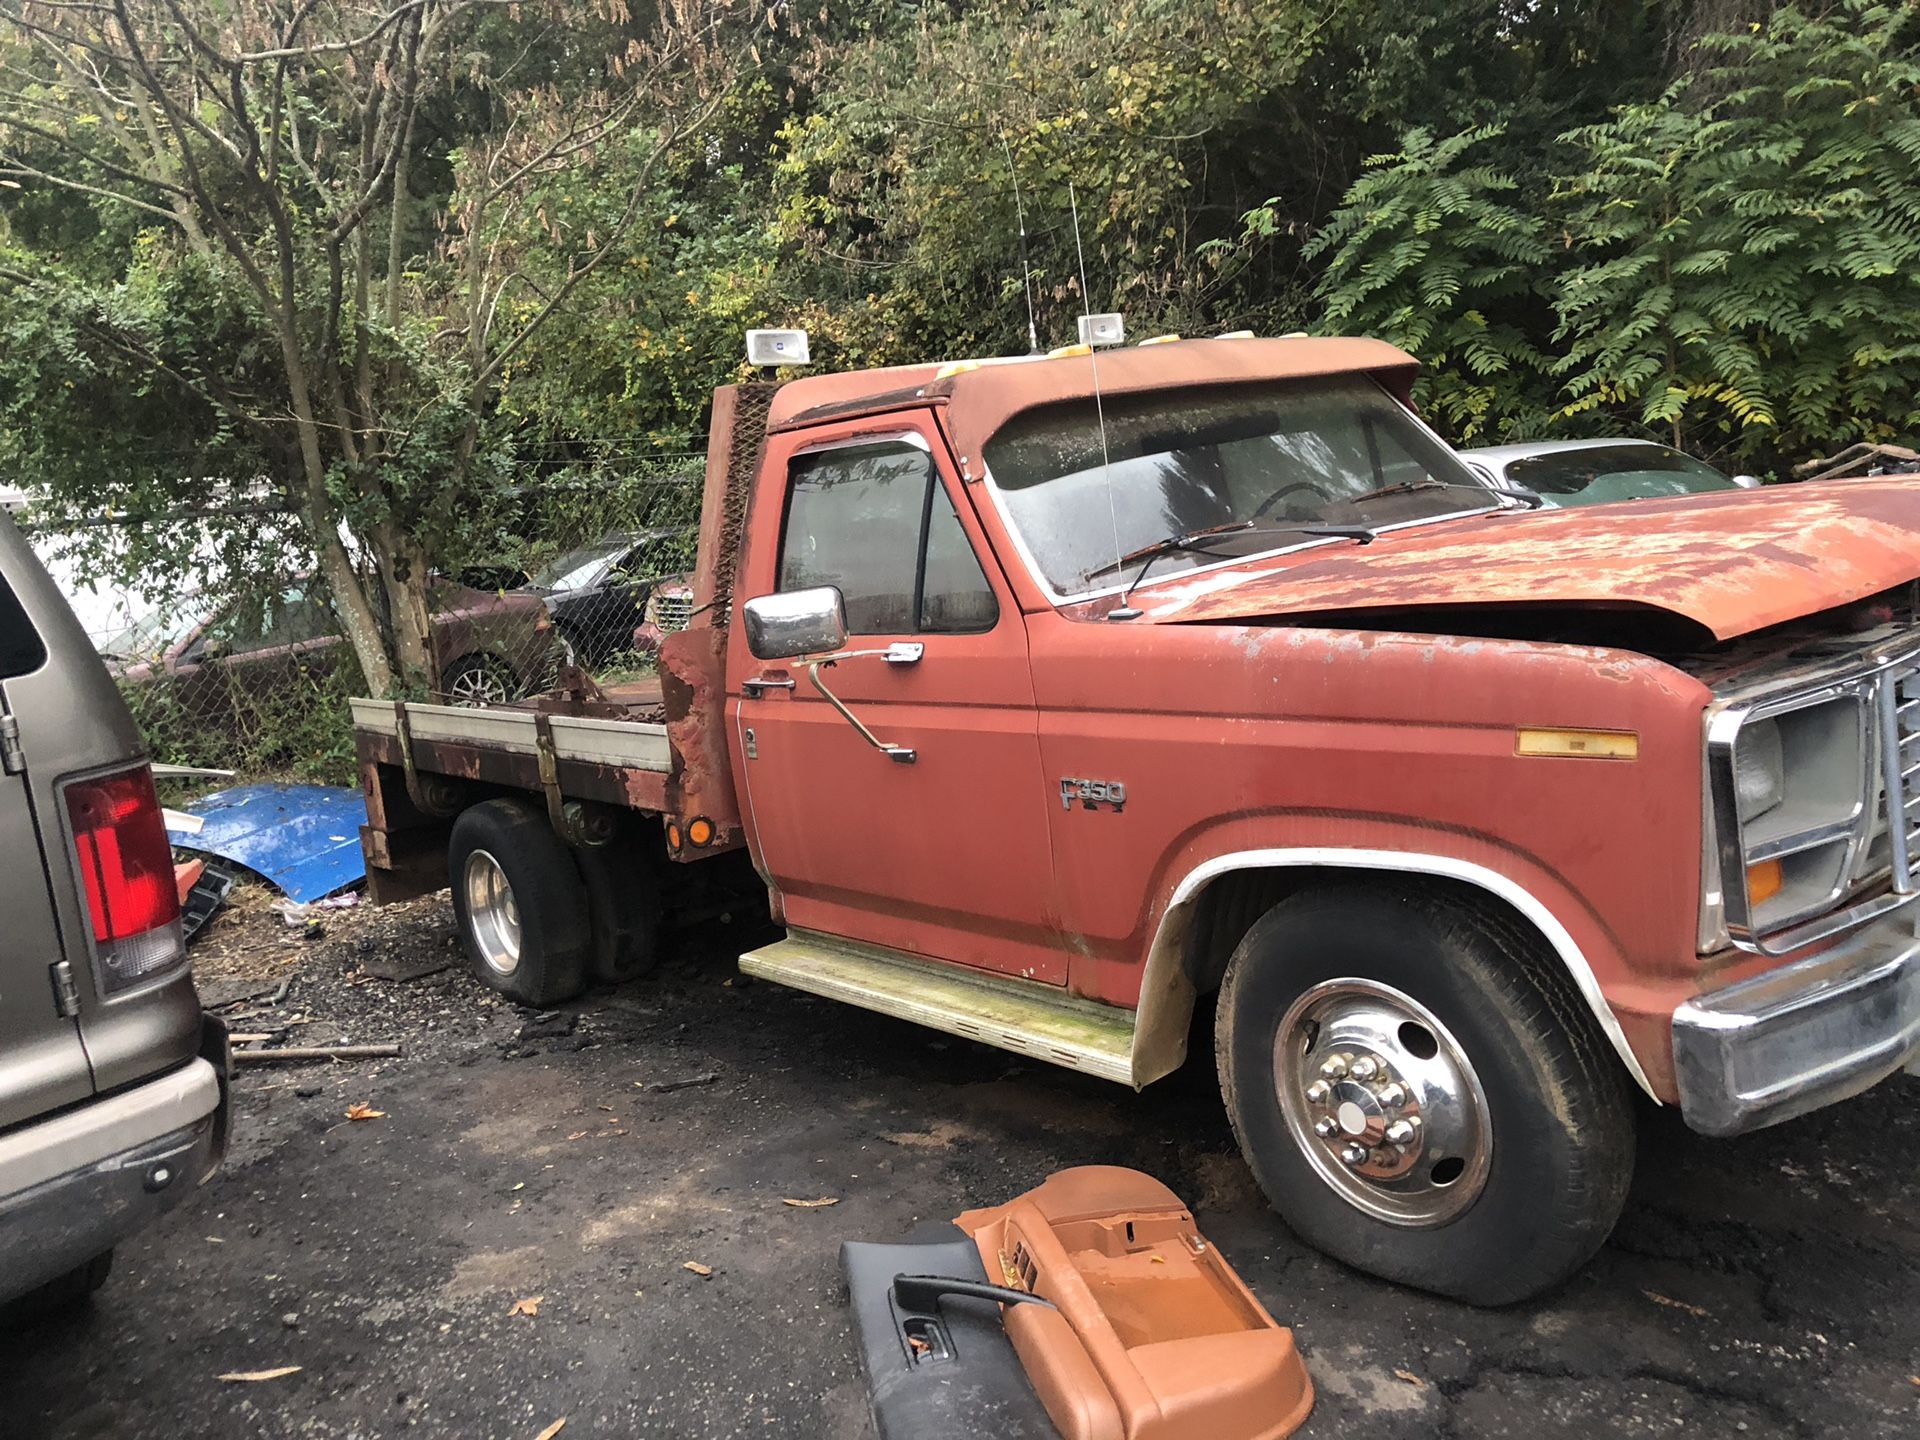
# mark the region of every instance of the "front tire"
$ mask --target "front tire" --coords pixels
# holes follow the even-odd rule
[[[517,801],[497,798],[469,808],[454,821],[449,848],[449,868],[457,927],[473,973],[485,984],[523,1005],[545,1007],[573,997],[584,988],[593,939],[586,891],[569,849],[538,813]]]
[[[1252,927],[1232,957],[1219,997],[1216,1043],[1223,1097],[1244,1156],[1274,1207],[1303,1241],[1360,1270],[1477,1305],[1501,1305],[1539,1295],[1585,1263],[1609,1235],[1626,1198],[1633,1162],[1633,1112],[1625,1077],[1571,980],[1529,931],[1497,907],[1435,891],[1392,892],[1356,884],[1304,892],[1282,902]]]

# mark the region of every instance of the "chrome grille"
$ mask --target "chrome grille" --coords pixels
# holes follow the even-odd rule
[[[686,629],[691,622],[693,607],[693,596],[689,593],[677,594],[660,594],[655,596],[654,609],[656,622],[662,632],[673,633]]]
[[[1880,734],[1879,763],[1880,781],[1868,844],[1864,846],[1854,874],[1858,880],[1891,871],[1897,889],[1910,889],[1915,871],[1920,869],[1920,664],[1886,672],[1880,681],[1876,699]],[[1905,844],[1897,847],[1892,843],[1896,822]]]

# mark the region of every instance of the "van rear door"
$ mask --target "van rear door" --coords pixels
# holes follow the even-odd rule
[[[47,651],[9,581],[25,550],[11,524],[0,518],[0,917],[0,1111],[0,1130],[91,1096],[94,1086],[74,1007],[62,1002],[55,968],[64,958],[49,881],[48,857],[42,853],[11,694],[15,681],[45,668]]]
[[[0,887],[0,972],[20,991],[30,979],[50,1005],[49,966],[64,960],[78,1014],[83,1071],[102,1095],[193,1060],[201,1043],[201,1013],[181,939],[171,859],[140,731],[84,629],[11,522],[0,516],[0,571],[16,611],[10,625],[30,647],[1,683],[16,727],[37,850],[16,850],[8,839]],[[11,922],[12,886],[39,906],[51,899],[59,943],[48,947]]]

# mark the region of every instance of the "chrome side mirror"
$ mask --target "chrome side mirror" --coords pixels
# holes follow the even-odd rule
[[[1735,485],[1741,488],[1752,489],[1761,488],[1763,483],[1759,477],[1749,474],[1738,474],[1730,477]]]
[[[774,660],[829,653],[842,648],[846,642],[847,628],[842,597],[837,587],[824,587],[767,595],[748,600],[743,608],[748,647],[755,659]]]

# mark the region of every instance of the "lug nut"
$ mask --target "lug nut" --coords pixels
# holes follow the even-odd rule
[[[1336,1121],[1331,1117],[1323,1117],[1314,1124],[1315,1133],[1324,1139],[1330,1139],[1339,1133],[1339,1127]]]
[[[1365,1081],[1371,1079],[1380,1072],[1380,1067],[1377,1061],[1371,1056],[1363,1056],[1352,1063],[1350,1072],[1354,1078]]]
[[[1320,1072],[1323,1077],[1329,1080],[1343,1078],[1348,1074],[1349,1063],[1348,1058],[1345,1054],[1335,1054],[1322,1064]]]
[[[1341,1150],[1341,1158],[1348,1166],[1357,1167],[1365,1163],[1369,1159],[1370,1151],[1365,1147],[1356,1143],[1350,1143]]]
[[[1390,1144],[1401,1146],[1409,1144],[1416,1138],[1418,1131],[1416,1122],[1408,1119],[1401,1119],[1393,1122],[1385,1128],[1384,1137]]]
[[[1395,1108],[1405,1103],[1408,1097],[1405,1087],[1397,1083],[1389,1083],[1375,1092],[1375,1097],[1379,1104],[1387,1108]]]
[[[1318,1080],[1309,1085],[1305,1093],[1307,1100],[1311,1103],[1317,1105],[1326,1103],[1332,1092],[1330,1085],[1324,1080]]]

